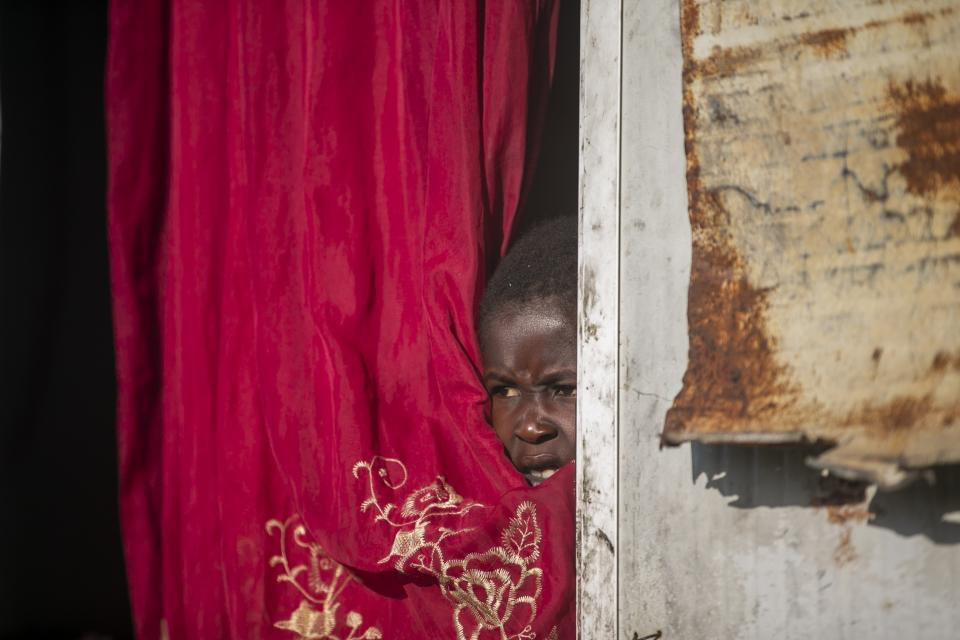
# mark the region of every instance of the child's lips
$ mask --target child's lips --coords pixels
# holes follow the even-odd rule
[[[525,455],[520,457],[518,461],[518,468],[532,486],[536,486],[551,477],[561,465],[561,460],[554,455],[547,453],[537,453],[539,454]]]
[[[548,468],[557,469],[562,463],[561,459],[553,453],[543,452],[530,454],[530,453],[517,455],[514,459],[515,463],[518,469],[525,473],[531,470],[540,470]]]

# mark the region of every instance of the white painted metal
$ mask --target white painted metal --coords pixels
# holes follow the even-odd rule
[[[616,511],[617,455],[618,285],[619,280],[618,237],[619,231],[620,113],[620,31],[621,9],[619,1],[583,2],[581,24],[580,145],[580,257],[579,278],[578,419],[579,431],[577,456],[578,494],[577,534],[578,544],[578,631],[581,638],[616,638],[617,592],[617,522]]]
[[[960,637],[960,469],[940,469],[932,486],[924,481],[898,492],[869,494],[864,504],[833,508],[811,506],[823,491],[821,475],[804,464],[805,452],[789,448],[694,444],[660,451],[658,437],[666,410],[680,385],[687,354],[686,290],[690,260],[682,132],[678,0],[631,2],[621,3],[584,1],[582,20],[581,157],[581,281],[578,500],[579,637],[638,639],[661,630],[664,639],[875,638],[947,639]]]
[[[620,411],[619,536],[622,544],[619,559],[620,589],[620,638],[645,637],[670,626],[669,598],[662,588],[662,533],[669,524],[671,503],[667,496],[658,504],[651,501],[647,487],[661,483],[659,435],[664,415],[679,387],[686,364],[687,342],[686,301],[691,249],[686,193],[679,20],[677,0],[650,0],[625,5],[623,37],[622,111],[623,127],[621,164]],[[673,476],[682,470],[682,464],[666,471]],[[678,488],[690,481],[674,477]]]

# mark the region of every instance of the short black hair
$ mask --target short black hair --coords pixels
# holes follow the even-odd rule
[[[482,329],[487,320],[503,312],[515,311],[534,303],[550,302],[558,305],[561,311],[576,318],[578,257],[577,220],[575,216],[561,216],[542,223],[531,229],[513,243],[487,283],[479,309],[478,328]]]

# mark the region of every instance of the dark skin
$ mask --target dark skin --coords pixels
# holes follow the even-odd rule
[[[494,314],[481,328],[482,355],[484,364],[483,382],[491,398],[491,423],[513,465],[534,485],[544,480],[560,467],[574,460],[576,449],[576,323],[572,313],[565,313],[554,303],[546,301]]]

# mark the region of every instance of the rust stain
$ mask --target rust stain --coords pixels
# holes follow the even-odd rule
[[[696,59],[693,44],[702,33],[701,16],[696,0],[683,0],[681,8],[683,67],[683,107],[687,185],[693,248],[688,296],[689,363],[680,390],[666,416],[662,437],[665,444],[676,444],[698,436],[803,430],[808,437],[836,445],[835,432],[847,430],[880,442],[885,455],[896,456],[908,443],[912,431],[932,429],[934,423],[953,424],[960,411],[937,405],[927,383],[922,392],[877,399],[836,415],[823,415],[815,400],[800,404],[802,390],[788,366],[783,364],[775,331],[771,327],[771,290],[757,286],[749,277],[748,265],[732,235],[725,194],[738,185],[715,188],[701,174],[702,143],[713,140],[705,124],[741,127],[740,119],[712,94],[701,102],[703,83],[717,81],[721,90],[729,84],[722,79],[747,72],[761,60],[802,60],[800,56],[842,57],[858,32],[882,25],[871,23],[857,28],[829,29],[750,46],[714,48],[706,58]],[[888,201],[886,178],[893,171],[903,176],[911,195],[960,197],[960,97],[948,90],[943,78],[887,84],[886,117],[892,113],[896,144],[906,159],[899,164],[885,167],[883,189],[861,189],[870,201]],[[842,525],[870,517],[861,497],[824,495],[813,504],[826,510],[829,521]],[[944,352],[935,357],[926,376],[940,375],[952,366],[960,370],[960,356]],[[887,22],[922,28],[934,16],[915,12]],[[944,231],[944,238],[960,237],[959,211]],[[878,345],[869,353],[875,378],[885,349]],[[841,238],[848,253],[857,253],[860,239]],[[856,553],[837,550],[842,561],[850,562]]]
[[[839,567],[846,566],[857,559],[857,554],[851,540],[852,534],[851,530],[848,526],[842,533],[837,546],[834,551],[833,557],[835,564]]]
[[[911,12],[900,17],[882,20],[872,20],[864,24],[862,28],[869,29],[874,29],[884,27],[893,24],[903,24],[910,27],[924,27],[928,21],[935,19],[934,14],[929,12]],[[954,10],[947,8],[940,11],[943,16],[950,15]]]
[[[829,29],[800,35],[797,39],[800,44],[811,47],[822,57],[826,58],[833,57],[837,57],[847,53],[847,41],[848,37],[854,30],[845,27],[844,29]]]
[[[950,355],[943,351],[939,351],[934,357],[931,367],[931,372],[940,372],[946,369],[950,362]]]
[[[857,427],[868,426],[872,429],[886,433],[894,433],[909,430],[926,419],[936,411],[930,394],[917,398],[906,396],[898,396],[881,405],[867,405],[849,415],[845,421],[845,425]]]
[[[844,525],[850,522],[864,522],[870,519],[870,512],[864,503],[859,505],[838,505],[826,507],[828,521],[833,524]]]
[[[886,429],[892,431],[911,428],[932,410],[931,398],[927,396],[920,398],[914,398],[906,396],[901,396],[891,400],[878,417],[878,422]]]
[[[902,441],[920,430],[932,429],[938,424],[942,427],[950,426],[960,418],[960,405],[942,406],[935,403],[931,393],[920,397],[898,396],[880,405],[868,404],[851,413],[841,422],[841,426],[868,430],[873,434],[892,442]],[[941,358],[935,357],[930,369],[931,374],[941,374],[949,365],[960,372],[960,358],[955,357],[945,361]]]
[[[950,368],[960,372],[960,353],[954,354],[941,350],[936,353],[931,364],[930,372],[934,374],[939,374]]]
[[[664,440],[670,443],[672,435],[683,433],[692,417],[697,419],[697,431],[734,431],[738,422],[744,423],[775,414],[790,402],[793,390],[786,381],[786,370],[775,360],[776,342],[767,330],[768,290],[756,287],[748,279],[744,261],[726,230],[729,216],[717,191],[705,188],[700,177],[700,165],[697,150],[697,127],[698,109],[690,85],[703,70],[692,59],[692,41],[700,32],[699,12],[694,0],[684,0],[682,10],[684,69],[683,108],[690,220],[693,239],[693,253],[688,293],[689,363],[682,387],[665,419]]]
[[[685,85],[695,77],[728,77],[733,75],[738,71],[758,59],[762,52],[758,48],[750,47],[736,47],[724,48],[716,47],[706,59],[699,61],[693,56],[693,39],[701,34],[700,15],[699,8],[693,1],[683,0],[681,12],[682,45]],[[685,105],[692,104],[685,99]]]
[[[723,48],[717,47],[712,51],[710,56],[701,61],[694,62],[697,72],[704,77],[717,77],[722,78],[729,77],[758,60],[762,55],[762,51],[754,47],[737,47]]]
[[[915,12],[906,15],[901,19],[904,24],[911,26],[924,25],[928,19],[932,17],[930,14]]]
[[[955,215],[952,221],[945,234],[945,239],[955,238],[960,237],[960,210]]]
[[[695,175],[687,179],[691,197],[691,223],[694,230],[694,255],[688,292],[689,360],[696,365],[687,369],[682,387],[667,418],[667,430],[679,428],[685,417],[696,413],[700,418],[708,418],[725,431],[735,430],[736,422],[753,422],[766,416],[772,416],[789,403],[792,390],[786,382],[786,371],[775,359],[776,341],[767,331],[768,290],[757,288],[747,278],[744,261],[719,224],[727,215],[716,192],[703,190]],[[708,428],[706,424],[699,424],[700,429]]]
[[[685,63],[692,58],[693,50],[693,39],[700,34],[700,19],[699,8],[693,0],[683,0],[681,8],[681,23],[682,31],[681,35],[682,41],[681,45]]]
[[[799,47],[808,48],[822,58],[837,58],[845,56],[848,52],[848,41],[860,31],[881,28],[897,23],[916,28],[922,28],[934,17],[931,13],[913,12],[894,19],[870,21],[859,27],[834,28],[800,34],[778,42],[776,41],[763,46],[715,47],[707,58],[695,61],[690,48],[689,54],[685,51],[685,59],[691,61],[696,74],[704,79],[730,77],[774,51],[782,55],[785,51]],[[699,8],[689,8],[685,6],[682,11],[687,22],[683,24],[683,33],[695,36],[701,34]],[[715,22],[722,19],[722,11],[717,11],[714,18]],[[944,16],[952,13],[952,9],[946,9],[941,12]],[[712,31],[718,34],[718,26],[714,25]],[[696,30],[690,30],[690,26],[696,26]]]
[[[960,196],[960,96],[949,95],[939,79],[930,79],[920,82],[908,81],[902,84],[891,83],[888,89],[889,100],[897,114],[896,127],[898,131],[896,143],[909,157],[896,168],[906,180],[908,191],[918,195],[928,195],[949,190],[954,195]]]

